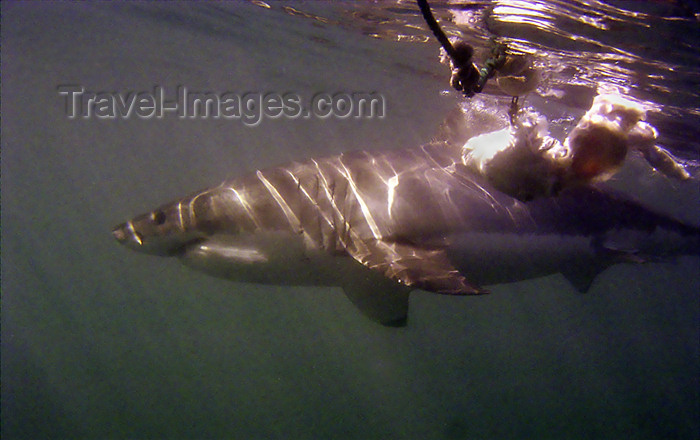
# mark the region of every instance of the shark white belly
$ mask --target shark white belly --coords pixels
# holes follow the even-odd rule
[[[648,256],[665,256],[683,253],[698,253],[698,229],[656,213],[613,192],[592,187],[574,187],[557,196],[524,203],[495,190],[460,163],[460,151],[440,142],[411,150],[372,153],[359,152],[276,167],[230,181],[178,201],[163,206],[114,228],[113,235],[122,243],[138,251],[164,256],[178,256],[186,265],[216,276],[247,282],[288,285],[329,285],[342,287],[354,303],[371,318],[386,325],[402,325],[406,319],[409,290],[418,288],[441,294],[486,294],[481,285],[515,281],[561,272],[583,291],[589,286],[596,274],[614,262],[641,261]]]

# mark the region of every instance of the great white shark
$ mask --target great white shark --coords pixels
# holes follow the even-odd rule
[[[403,326],[407,319],[409,291],[416,289],[451,295],[487,294],[483,286],[561,273],[579,290],[586,291],[597,274],[609,266],[621,262],[637,263],[680,254],[697,254],[700,246],[700,230],[652,210],[614,190],[588,185],[568,187],[554,197],[541,197],[526,203],[500,192],[462,163],[461,150],[444,141],[413,149],[382,152],[356,152],[266,169],[235,179],[159,207],[114,228],[113,236],[126,247],[149,254],[178,257],[184,264],[207,273],[243,282],[288,285],[340,286],[355,305],[369,317],[385,325]]]

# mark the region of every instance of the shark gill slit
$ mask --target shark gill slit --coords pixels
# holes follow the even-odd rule
[[[319,180],[317,176],[314,176],[314,180],[316,188],[317,199],[312,198],[306,189],[301,183],[301,181],[294,173],[286,169],[285,170],[296,184],[297,185],[297,189],[305,198],[311,206],[315,213],[317,218],[317,223],[318,233],[320,237],[322,246],[325,249],[331,249],[331,244],[332,238],[330,235],[326,240],[326,234],[324,234],[324,222],[328,229],[329,230],[333,231],[333,226],[332,219],[329,218],[327,213],[322,210],[319,203],[318,198],[321,195],[319,189]],[[303,206],[302,208],[301,207],[303,213]]]
[[[185,227],[182,209],[182,202],[181,199],[178,203],[177,208],[178,212],[179,224],[180,231],[183,232],[185,231]]]
[[[322,180],[322,188],[331,207],[333,212],[333,216],[337,218],[337,222],[334,218],[331,221],[331,237],[334,233],[336,239],[342,246],[347,248],[349,243],[341,234],[341,226],[344,230],[347,221],[343,213],[340,209],[335,199],[335,186],[331,186],[327,177],[324,173],[320,165],[316,160],[312,160],[318,176],[320,176]],[[338,173],[342,172],[336,167],[338,166],[332,165]],[[329,244],[331,239],[329,236]]]
[[[233,186],[228,186],[226,189],[232,191],[239,201],[244,210],[254,224],[257,230],[263,229],[261,225],[258,221],[256,216],[254,215],[250,206],[244,198]]]
[[[357,187],[349,170],[341,160],[341,164],[343,167],[343,174],[353,192],[362,212],[365,219],[375,239],[380,239],[381,235],[375,221],[371,214],[370,210],[361,196]]]
[[[279,192],[259,170],[256,174],[258,178],[263,184],[271,195],[275,200],[280,208],[283,212],[293,230],[298,233],[303,233],[304,231],[299,220],[290,207],[282,197]]]

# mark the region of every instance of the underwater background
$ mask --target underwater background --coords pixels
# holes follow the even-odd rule
[[[176,261],[131,252],[118,245],[110,233],[112,226],[161,204],[252,170],[296,160],[354,150],[410,148],[429,142],[448,113],[464,98],[449,89],[449,71],[414,2],[243,2],[93,3],[3,2],[1,83],[2,299],[2,439],[86,438],[377,439],[700,439],[700,261],[697,256],[640,265],[617,265],[600,274],[589,293],[580,294],[560,275],[491,287],[491,296],[447,297],[416,291],[412,295],[407,328],[383,328],[361,315],[337,288],[248,285],[212,278],[185,268]],[[623,93],[650,106],[649,120],[660,132],[659,142],[686,165],[694,180],[673,182],[649,171],[642,160],[633,157],[611,184],[694,226],[700,224],[700,189],[697,182],[700,147],[700,28],[697,8],[686,2],[508,1],[432,2],[434,13],[450,35],[463,37],[477,48],[477,62],[483,60],[490,37],[497,36],[515,50],[531,54],[545,73],[541,87],[525,100],[562,129],[572,126],[599,91]],[[172,96],[179,85],[195,91],[250,93],[381,93],[386,105],[384,118],[265,118],[254,126],[235,119],[161,117],[68,117],[65,86],[110,93],[151,92],[158,85]],[[487,96],[507,109],[509,98],[488,87]]]

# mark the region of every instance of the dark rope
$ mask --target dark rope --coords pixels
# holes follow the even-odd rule
[[[492,57],[486,61],[486,66],[479,71],[472,61],[473,49],[467,42],[460,41],[453,45],[436,21],[426,0],[417,0],[418,5],[427,24],[450,58],[452,63],[452,74],[451,83],[452,87],[470,97],[482,91],[488,79],[492,77],[497,69],[503,65],[506,58],[504,45],[497,45],[492,51]]]
[[[424,18],[429,27],[437,39],[453,61],[458,56],[453,46],[435,19],[427,2],[427,0],[417,0],[417,2]]]

